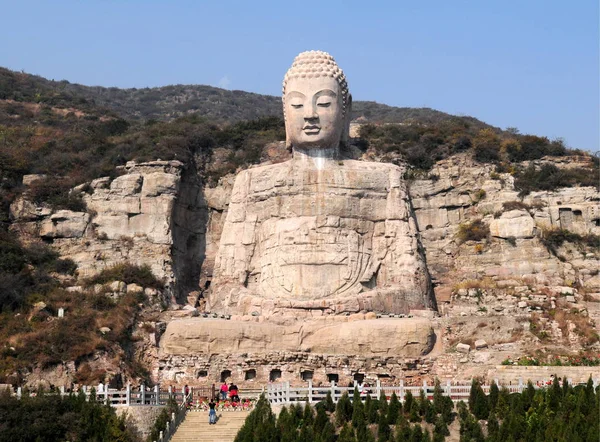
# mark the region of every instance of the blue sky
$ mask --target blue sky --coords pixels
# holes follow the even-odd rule
[[[599,71],[599,9],[597,0],[516,0],[326,1],[241,1],[63,0],[57,1],[1,0],[0,65],[54,79],[94,85],[140,88],[173,84],[205,84],[274,95],[280,94],[282,77],[296,54],[309,48],[330,51],[345,72],[355,100],[371,100],[396,106],[428,107],[459,115],[470,115],[499,127],[517,127],[521,132],[564,138],[569,146],[592,151],[600,150]]]

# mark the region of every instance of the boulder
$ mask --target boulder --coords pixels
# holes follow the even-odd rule
[[[32,202],[22,197],[18,197],[10,206],[10,215],[16,222],[29,221],[38,219],[47,216],[51,214],[51,208],[37,206]]]
[[[141,293],[145,290],[140,285],[133,283],[127,285],[126,290],[128,294],[136,294]]]
[[[161,172],[155,172],[144,175],[144,181],[142,189],[142,196],[152,197],[164,194],[168,194],[175,195],[177,192],[179,182],[179,178],[177,175]]]
[[[33,182],[45,179],[48,176],[44,174],[25,174],[27,175],[23,175],[23,177],[22,182],[24,186],[28,186],[32,184]]]
[[[502,214],[500,218],[491,220],[489,225],[491,235],[495,237],[505,238],[531,238],[534,236],[535,222],[526,210],[511,210]]]
[[[109,284],[110,291],[114,292],[123,293],[127,291],[127,286],[124,282],[120,281],[114,281]]]
[[[475,345],[475,349],[479,350],[480,349],[488,347],[488,345],[486,341],[482,339],[478,339],[480,340],[476,340],[474,344]]]
[[[462,343],[458,343],[460,344],[457,344],[456,349],[459,353],[465,353],[465,354],[470,352],[470,345]]]
[[[142,187],[143,178],[141,174],[132,173],[132,174],[123,175],[118,177],[114,179],[110,185],[111,194],[116,194],[122,196],[132,195],[138,193]]]
[[[67,210],[59,210],[41,223],[40,230],[40,236],[47,238],[78,238],[82,237],[89,222],[90,216],[84,212],[75,212]]]

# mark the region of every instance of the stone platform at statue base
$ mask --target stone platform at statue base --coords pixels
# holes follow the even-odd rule
[[[425,318],[392,318],[360,319],[356,316],[335,316],[307,321],[280,318],[278,323],[260,321],[260,316],[253,321],[198,318],[176,320],[170,322],[161,340],[159,353],[158,376],[163,382],[198,382],[219,383],[222,377],[231,376],[236,379],[263,383],[274,380],[299,381],[310,378],[315,382],[327,383],[333,380],[353,379],[355,373],[374,378],[401,378],[405,370],[416,369],[417,360],[431,351],[436,338],[429,320]]]

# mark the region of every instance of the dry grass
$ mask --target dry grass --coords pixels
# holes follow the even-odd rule
[[[496,283],[490,277],[485,277],[481,279],[471,279],[462,281],[458,283],[453,286],[453,291],[456,291],[460,289],[469,289],[473,288],[478,289],[492,289],[496,288]]]
[[[0,380],[4,374],[21,370],[30,370],[36,367],[44,368],[67,361],[81,362],[98,351],[105,351],[110,355],[122,352],[122,346],[127,345],[132,327],[139,309],[138,302],[143,301],[134,295],[126,295],[116,303],[101,294],[85,293],[71,293],[61,289],[55,289],[43,300],[47,305],[44,316],[23,314],[17,315],[5,313],[0,315],[0,342],[10,342],[13,351],[7,345],[0,355]],[[61,307],[65,309],[65,318],[56,318],[56,311]],[[100,327],[107,327],[112,330],[105,334],[99,332]],[[94,373],[83,374],[85,378],[94,377]]]

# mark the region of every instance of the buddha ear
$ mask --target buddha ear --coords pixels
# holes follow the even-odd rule
[[[344,120],[343,124],[344,124],[342,133],[340,143],[343,147],[347,147],[349,138],[349,128],[352,117],[352,95],[348,94],[346,107],[345,110]]]
[[[292,143],[290,137],[290,129],[288,126],[288,121],[287,117],[285,113],[285,108],[284,111],[284,122],[286,137],[285,144],[287,149],[291,152],[292,150]]]

